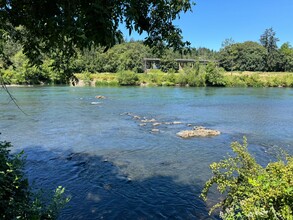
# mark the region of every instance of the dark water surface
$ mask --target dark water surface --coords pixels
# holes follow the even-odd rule
[[[208,210],[214,199],[205,203],[198,197],[205,181],[210,177],[209,163],[222,159],[230,150],[229,144],[233,141],[241,141],[244,134],[248,139],[250,151],[263,166],[273,159],[272,153],[276,147],[281,147],[293,154],[293,90],[280,88],[239,89],[213,88],[144,88],[138,87],[116,88],[34,87],[30,88],[10,88],[21,107],[29,116],[23,115],[10,100],[3,90],[0,91],[0,139],[12,141],[14,147],[13,151],[24,149],[27,155],[27,173],[35,188],[53,189],[60,185],[64,186],[72,199],[68,206],[62,211],[60,219],[217,219],[208,216]],[[222,132],[220,136],[209,138],[181,139],[175,135],[181,130],[191,129],[188,124],[216,129]],[[155,119],[159,122],[170,122],[179,121],[183,124],[162,124],[155,127],[160,132],[151,132],[153,125],[140,126],[140,120],[134,120],[131,115]],[[96,95],[103,95],[108,98],[104,100],[94,99]]]

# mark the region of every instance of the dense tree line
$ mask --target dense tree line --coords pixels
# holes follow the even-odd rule
[[[173,60],[179,58],[210,59],[216,59],[216,52],[206,48],[192,49],[189,51],[176,51],[166,48],[159,51],[144,44],[140,41],[133,41],[117,44],[107,50],[102,46],[97,46],[93,44],[90,48],[79,49],[75,48],[76,55],[72,57],[67,57],[57,50],[53,52],[42,54],[42,64],[38,66],[32,66],[30,61],[24,53],[21,45],[12,39],[9,39],[3,46],[2,54],[0,56],[0,66],[2,70],[2,77],[7,84],[33,84],[46,83],[53,84],[68,83],[68,77],[74,73],[81,73],[85,72],[94,73],[100,73],[104,72],[115,73],[126,70],[132,71],[136,73],[142,73],[144,70],[143,58],[149,57],[162,59],[160,67],[162,71],[167,72],[170,70],[178,71],[178,64]]]
[[[276,72],[280,72],[284,71],[293,72],[293,48],[288,42],[283,44],[279,49],[276,43],[280,40],[275,36],[275,33],[271,27],[263,33],[260,38],[260,42],[255,42],[249,41],[241,43],[229,43],[224,46],[219,52],[218,56],[220,65],[227,71],[257,71]]]
[[[268,72],[293,71],[293,49],[289,42],[285,43],[278,49],[277,44],[278,38],[275,37],[275,32],[271,29],[267,29],[260,38],[260,42],[247,41],[242,43],[235,43],[231,40],[226,40],[219,52],[214,51],[204,47],[198,48],[192,48],[188,50],[180,50],[176,51],[166,48],[159,51],[146,45],[141,41],[130,40],[129,42],[124,41],[108,49],[106,47],[93,44],[88,48],[81,49],[74,48],[75,56],[70,57],[63,51],[56,50],[41,54],[42,60],[42,64],[38,66],[31,65],[30,61],[24,53],[22,45],[18,42],[9,37],[1,45],[0,63],[2,78],[6,84],[37,84],[41,83],[52,84],[59,84],[68,83],[71,76],[75,73],[100,73],[104,72],[115,73],[128,70],[141,74],[144,70],[143,58],[149,57],[161,59],[160,68],[163,72],[178,71],[178,65],[174,59],[182,58],[186,58],[198,60],[217,60],[219,66],[224,68],[227,71],[266,71]]]

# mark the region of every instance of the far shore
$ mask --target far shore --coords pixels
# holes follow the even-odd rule
[[[265,88],[270,87],[289,88],[293,88],[293,72],[252,72],[248,71],[240,72],[236,71],[230,72],[221,72],[221,76],[222,84],[218,85],[211,85],[204,81],[200,84],[190,85],[187,78],[186,82],[182,83],[182,77],[185,73],[166,73],[159,71],[143,73],[136,73],[132,72],[133,76],[135,80],[128,84],[124,85],[119,82],[119,73],[91,73],[87,74],[79,73],[75,74],[76,78],[80,81],[73,83],[68,84],[66,85],[79,87],[90,86],[94,87],[105,86],[113,87],[122,86],[130,86],[153,87],[161,86],[176,87],[225,87],[229,88],[234,87],[256,87]],[[5,87],[23,87],[46,86],[60,86],[60,84],[43,83],[31,85],[32,84],[6,84]]]

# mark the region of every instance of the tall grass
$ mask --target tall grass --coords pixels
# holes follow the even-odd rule
[[[77,78],[89,84],[94,81],[96,86],[142,85],[147,86],[186,86],[197,87],[214,86],[237,87],[293,87],[293,73],[270,73],[248,72],[226,73],[214,66],[201,66],[193,68],[189,68],[181,70],[177,73],[172,72],[166,73],[159,70],[152,70],[146,73],[137,74],[131,71],[123,71],[115,74],[111,73],[102,73],[92,74],[86,73],[76,74]]]

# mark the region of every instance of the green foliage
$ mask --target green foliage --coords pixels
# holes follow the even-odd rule
[[[255,73],[250,76],[243,76],[242,78],[244,82],[245,82],[248,87],[264,87],[264,82],[263,82],[258,74]]]
[[[269,73],[263,76],[259,75],[262,73],[254,73],[250,75],[243,73],[244,74],[234,75],[225,75],[223,79],[226,87],[292,87],[293,85],[293,75],[291,74],[283,74],[277,75],[279,74],[271,74]]]
[[[62,51],[65,47],[70,50],[65,55],[71,57],[74,53],[74,47],[81,48],[89,48],[92,44],[110,47],[123,40],[122,32],[119,30],[119,26],[122,22],[130,32],[135,31],[141,34],[145,31],[146,35],[145,43],[152,46],[164,46],[171,47],[178,50],[187,45],[189,42],[183,42],[180,29],[173,24],[173,20],[178,19],[180,13],[190,11],[193,4],[189,0],[179,1],[172,0],[167,2],[163,0],[152,1],[154,0],[138,1],[129,0],[121,1],[100,1],[92,0],[84,1],[74,0],[68,1],[52,0],[48,1],[18,0],[13,1],[5,0],[0,3],[0,28],[6,31],[10,31],[6,24],[10,24],[14,27],[22,26],[24,31],[18,31],[15,37],[23,44],[24,52],[34,63],[38,63],[41,54],[57,50]]]
[[[217,58],[217,52],[213,50],[203,47],[198,47],[200,48],[193,49],[195,50],[191,52],[191,56],[192,54],[193,56],[199,58],[197,59],[208,60],[216,60]]]
[[[82,77],[82,81],[83,80],[85,85],[90,86],[92,81],[91,73],[87,71],[85,71],[81,73]]]
[[[103,53],[103,59],[104,63],[103,70],[107,72],[111,72],[114,73],[120,71],[129,70],[133,71],[137,73],[142,73],[143,71],[143,58],[148,57],[150,52],[150,49],[146,46],[145,46],[140,42],[132,42],[128,43],[125,43],[116,45],[112,48],[108,50],[104,55]]]
[[[224,76],[224,83],[226,87],[247,87],[247,83],[244,81],[246,77],[240,76]]]
[[[1,141],[0,144],[0,218],[5,220],[16,219],[57,219],[59,211],[69,202],[69,198],[64,198],[64,188],[59,186],[56,190],[50,204],[46,205],[42,200],[32,193],[29,187],[27,179],[25,178],[23,170],[24,162],[23,152],[15,155],[11,155],[9,149],[12,145],[8,142]]]
[[[272,28],[268,28],[270,29],[266,29],[264,33],[261,35],[260,40],[261,45],[265,48],[267,53],[266,54],[264,57],[265,63],[265,70],[268,71],[279,71],[281,68],[281,58],[280,54],[278,50],[277,43],[280,40],[274,36],[276,34]]]
[[[104,52],[105,48],[93,45],[89,48],[86,48],[82,50],[76,50],[77,52],[76,58],[72,60],[71,65],[74,72],[80,72],[87,71],[92,73],[99,72],[103,72],[104,70],[105,56]]]
[[[228,71],[235,71],[233,70],[242,71],[261,71],[265,70],[264,59],[266,55],[266,51],[264,47],[263,47],[259,44],[255,42],[247,41],[248,42],[240,43],[230,44],[222,49],[221,50],[219,55],[220,57],[220,65]]]
[[[125,86],[136,85],[137,85],[139,80],[138,75],[131,71],[121,71],[120,73],[119,71],[117,78],[119,85]]]
[[[100,85],[100,87],[107,86],[114,87],[119,86],[119,85],[118,81],[96,81],[95,84],[95,86],[99,87]]]
[[[223,86],[225,85],[224,80],[223,73],[222,75],[219,69],[216,65],[216,64],[211,62],[209,63],[208,63],[205,70],[206,72],[206,79],[207,85],[214,86]]]
[[[199,64],[200,63],[196,63],[193,68],[186,68],[180,73],[179,74],[177,81],[178,84],[183,85],[187,85],[193,87],[205,87],[206,85],[206,75],[203,69]]]
[[[172,52],[168,50],[164,53],[166,53],[162,58],[160,64],[160,68],[163,72],[167,72],[171,70],[176,71],[179,69],[178,63],[174,60],[176,58],[174,53],[172,53]]]
[[[285,154],[285,159],[270,163],[264,168],[260,166],[248,151],[246,138],[244,138],[243,144],[236,142],[232,142],[231,147],[236,156],[231,156],[219,162],[215,162],[210,165],[213,175],[206,183],[201,195],[206,201],[208,192],[215,183],[219,192],[224,195],[224,199],[220,202],[213,206],[209,213],[211,213],[216,209],[221,208],[220,216],[224,219],[293,219],[293,157]]]
[[[289,71],[293,72],[293,49],[289,42],[282,44],[282,46],[280,48],[280,53],[282,57],[282,63],[283,61],[282,65],[285,71]]]
[[[263,47],[265,47],[268,52],[269,53],[273,51],[277,50],[277,42],[280,40],[274,36],[276,35],[275,31],[272,28],[269,28],[268,30],[267,28],[261,36],[260,39],[260,43],[261,43]]]
[[[25,210],[29,208],[27,202],[29,200],[28,183],[26,179],[24,179],[22,170],[23,164],[22,156],[23,152],[13,157],[10,157],[8,148],[12,146],[7,142],[0,142],[0,203],[0,215],[1,219],[11,219],[15,218],[19,216],[26,216]]]

